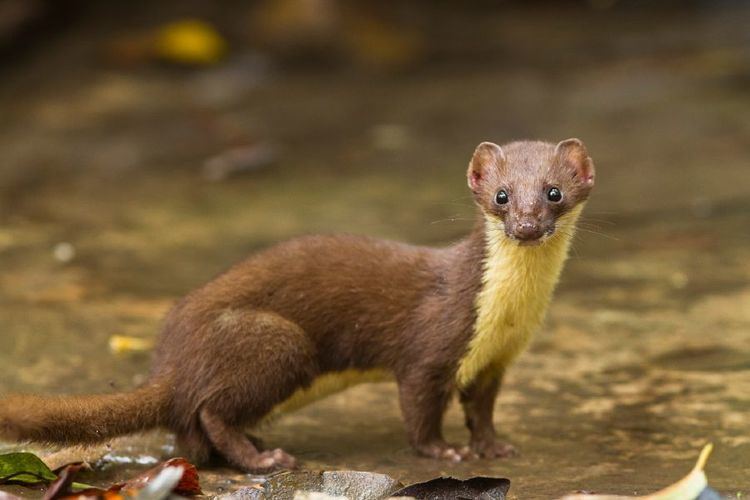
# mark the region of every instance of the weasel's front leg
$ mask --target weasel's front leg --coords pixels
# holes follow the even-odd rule
[[[442,436],[442,419],[451,395],[450,386],[443,380],[437,380],[421,372],[413,372],[404,377],[399,378],[399,388],[400,402],[408,438],[411,445],[419,454],[430,457],[459,461],[470,458],[472,454],[468,447],[460,447],[447,443]]]
[[[503,379],[503,371],[494,369],[481,373],[471,385],[460,391],[460,400],[463,407],[467,426],[471,433],[470,444],[471,450],[481,457],[486,458],[508,457],[517,453],[512,445],[497,441],[493,421],[494,403]]]

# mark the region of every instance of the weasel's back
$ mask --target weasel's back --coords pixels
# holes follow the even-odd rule
[[[199,331],[198,325],[210,321],[220,321],[221,315],[236,310],[270,311],[298,324],[331,359],[338,358],[357,365],[373,365],[383,346],[407,341],[403,336],[411,313],[435,286],[434,250],[391,241],[350,235],[301,237],[281,243],[253,255],[188,296],[174,308],[167,321],[162,342],[179,342]],[[177,325],[170,318],[180,318]]]

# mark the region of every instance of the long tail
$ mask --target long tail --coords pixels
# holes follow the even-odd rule
[[[120,435],[156,427],[165,423],[168,400],[168,386],[160,383],[152,383],[130,392],[101,395],[63,397],[49,396],[12,395],[0,400],[0,439],[15,441],[27,441],[64,444],[95,443]]]

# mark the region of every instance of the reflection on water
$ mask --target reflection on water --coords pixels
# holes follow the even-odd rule
[[[9,159],[0,169],[3,208],[0,229],[0,322],[5,342],[0,354],[0,391],[63,393],[126,389],[140,382],[148,369],[148,354],[114,356],[106,346],[112,334],[151,338],[172,301],[250,251],[292,235],[321,231],[350,231],[437,245],[456,240],[470,228],[473,212],[463,178],[466,161],[476,142],[524,137],[583,137],[597,163],[599,180],[545,329],[509,374],[497,408],[498,432],[522,451],[517,459],[451,464],[414,457],[405,440],[393,383],[361,385],[278,420],[260,432],[268,445],[284,447],[311,468],[375,470],[408,482],[439,476],[501,475],[513,480],[511,492],[521,498],[546,498],[576,489],[630,493],[652,491],[685,475],[705,441],[716,445],[707,473],[715,488],[726,492],[749,491],[745,474],[750,464],[750,207],[746,197],[750,99],[750,53],[745,33],[750,11],[740,6],[696,15],[628,12],[620,23],[611,16],[590,25],[593,32],[607,32],[606,52],[596,54],[597,38],[564,25],[575,13],[540,14],[537,26],[511,34],[541,51],[533,56],[428,66],[400,76],[307,73],[269,76],[269,83],[231,97],[231,106],[195,105],[177,75],[121,74],[95,67],[72,68],[54,83],[35,80],[33,64],[0,89],[8,120],[0,128],[0,148]],[[279,145],[279,159],[264,169],[214,184],[200,176],[201,160],[214,154],[225,129],[248,129]],[[93,482],[126,476],[130,469],[170,452],[171,436],[156,433],[115,442]],[[595,56],[559,63],[560,51],[535,44],[547,23],[566,36],[561,46]],[[232,470],[205,471],[209,492],[230,488],[248,479]],[[630,22],[640,14],[654,27],[655,50],[645,54]],[[446,417],[446,435],[454,441],[468,439],[457,406]],[[17,100],[11,91],[25,76],[38,91]],[[94,99],[106,99],[107,113],[89,113]]]

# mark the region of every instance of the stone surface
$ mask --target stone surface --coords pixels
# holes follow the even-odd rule
[[[245,487],[219,497],[225,500],[244,500],[267,499],[290,500],[300,498],[318,498],[313,496],[299,496],[300,491],[307,494],[321,493],[328,498],[346,498],[350,500],[380,500],[388,497],[404,485],[384,474],[354,471],[326,471],[322,472],[306,471],[296,471],[277,474],[261,481],[256,485]]]

